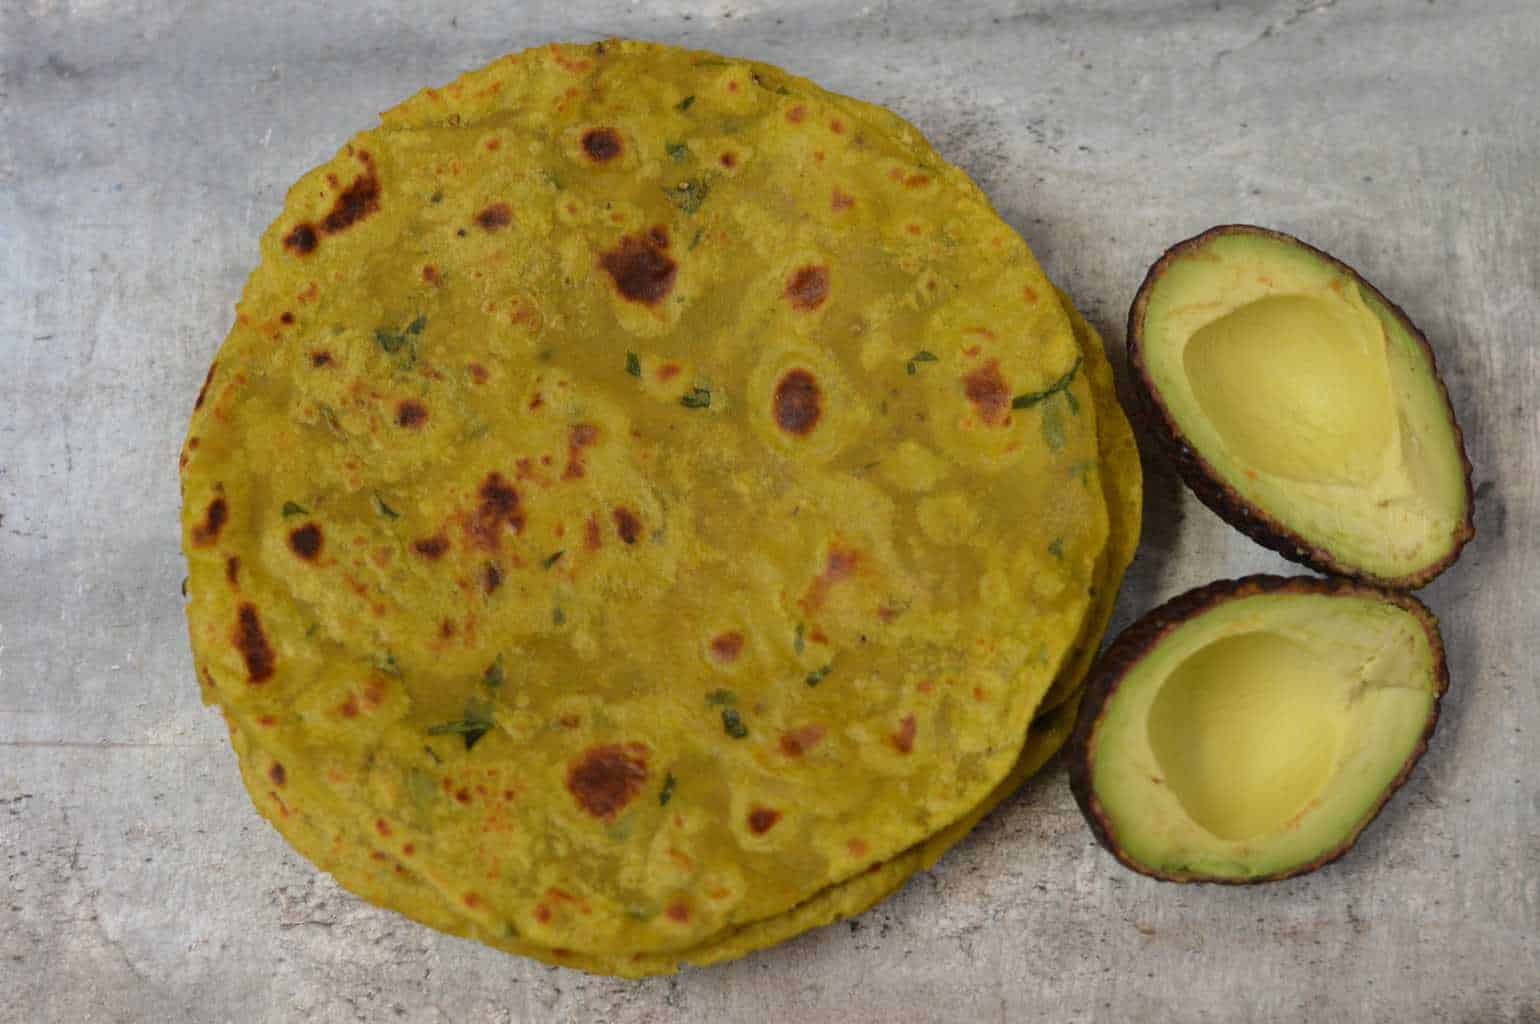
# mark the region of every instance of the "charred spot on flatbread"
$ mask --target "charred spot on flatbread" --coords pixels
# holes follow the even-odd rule
[[[211,545],[217,540],[228,518],[228,501],[221,495],[212,499],[206,508],[203,522],[194,526],[191,538],[194,547],[205,547]]]
[[[284,236],[283,245],[296,256],[307,256],[317,249],[322,237],[337,234],[347,230],[379,209],[382,192],[380,180],[374,168],[371,155],[366,151],[358,150],[355,157],[365,168],[354,177],[347,186],[341,187],[333,202],[331,209],[316,222],[304,221],[293,226]],[[330,179],[336,188],[341,182],[333,175]]]
[[[631,509],[622,506],[615,509],[612,514],[616,529],[617,535],[625,545],[634,545],[641,536],[642,528],[642,522]]]
[[[983,422],[990,425],[1001,425],[1008,417],[1012,397],[1007,383],[1001,373],[999,361],[991,358],[984,366],[967,374],[963,379],[965,395],[974,406]]]
[[[246,665],[248,682],[252,684],[263,684],[273,676],[275,669],[275,655],[264,630],[260,615],[254,604],[244,603],[239,606],[234,633],[234,643]]]
[[[507,202],[495,202],[485,207],[477,213],[475,218],[478,225],[486,231],[494,231],[508,226],[512,221],[512,208]]]
[[[504,532],[519,533],[524,528],[525,520],[519,492],[500,472],[492,472],[484,479],[477,492],[480,501],[471,516],[466,528],[467,534],[474,546],[489,551],[499,550]]]
[[[821,413],[822,396],[814,375],[806,369],[798,368],[785,373],[777,383],[773,401],[773,417],[778,426],[787,433],[800,437],[809,434],[817,424]]]
[[[290,531],[287,542],[295,555],[307,561],[315,561],[321,552],[323,541],[323,534],[319,525],[312,521]]]
[[[748,815],[747,822],[750,831],[756,835],[762,835],[766,833],[778,823],[784,815],[781,811],[765,806],[754,806]]]
[[[830,286],[830,277],[828,268],[822,265],[810,264],[797,268],[788,279],[783,293],[794,309],[805,312],[814,310],[820,307],[828,297]]]
[[[419,555],[431,561],[435,561],[441,558],[449,549],[449,540],[442,532],[433,535],[419,538],[412,542],[412,549]]]
[[[337,198],[333,207],[321,221],[321,229],[326,234],[335,234],[345,230],[377,210],[379,206],[380,186],[378,179],[372,170],[358,176]]]
[[[314,251],[319,246],[319,237],[314,225],[308,222],[297,224],[289,233],[284,236],[283,245],[297,255],[304,256]]]
[[[395,422],[398,427],[409,429],[417,429],[428,420],[429,413],[426,405],[415,399],[403,400],[396,405]]]
[[[638,796],[648,776],[648,748],[635,742],[623,744],[608,744],[592,747],[570,766],[566,782],[567,788],[579,807],[587,814],[600,820],[611,821]]]
[[[641,234],[622,236],[614,249],[601,254],[600,265],[610,277],[618,293],[627,300],[649,306],[658,304],[673,290],[679,265],[664,252],[666,245],[659,245],[652,232]]]
[[[584,153],[595,163],[604,163],[610,161],[621,155],[623,148],[623,142],[620,135],[614,128],[601,127],[588,130],[582,135],[581,142]]]
[[[208,389],[213,379],[218,366],[217,359],[211,365],[199,390],[195,399],[194,408],[195,412],[201,409],[204,403]]]

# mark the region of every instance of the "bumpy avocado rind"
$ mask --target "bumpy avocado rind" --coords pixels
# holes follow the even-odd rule
[[[1173,246],[1151,267],[1130,310],[1127,342],[1132,376],[1154,433],[1195,495],[1230,524],[1285,557],[1322,571],[1401,589],[1421,587],[1454,562],[1474,531],[1470,468],[1460,430],[1430,345],[1406,314],[1352,268],[1290,235],[1246,225],[1223,225]]]
[[[1072,790],[1098,841],[1127,867],[1160,880],[1241,884],[1279,880],[1307,873],[1342,857],[1410,774],[1433,735],[1449,675],[1434,614],[1409,594],[1346,580],[1258,575],[1213,583],[1173,598],[1125,631],[1101,657],[1088,683],[1075,733],[1066,747]]]

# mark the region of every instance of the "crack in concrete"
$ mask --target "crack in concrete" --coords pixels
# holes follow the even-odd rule
[[[1259,34],[1237,47],[1222,49],[1216,52],[1210,63],[1211,70],[1216,68],[1226,58],[1255,46],[1294,27],[1307,17],[1336,7],[1340,0],[1317,0],[1294,9],[1290,14],[1265,26]]]

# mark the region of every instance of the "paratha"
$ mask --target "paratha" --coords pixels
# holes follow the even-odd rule
[[[617,959],[672,955],[783,914],[913,848],[982,806],[1016,765],[1033,714],[1083,628],[1108,535],[1101,488],[1072,482],[1098,466],[1093,398],[1069,321],[1030,253],[971,183],[898,117],[760,64],[646,44],[614,42],[529,50],[408,100],[293,187],[193,411],[182,467],[190,631],[204,695],[227,715],[255,798],[316,808],[317,846],[365,843],[387,880],[353,887],[452,932],[611,966]],[[392,884],[408,876],[432,894],[433,909]]]
[[[353,891],[374,902],[394,907],[426,924],[541,960],[594,972],[634,977],[676,971],[681,963],[704,965],[730,960],[865,910],[903,885],[917,871],[930,867],[980,820],[1044,765],[1065,741],[1074,724],[1080,688],[1113,609],[1122,575],[1134,555],[1140,531],[1142,491],[1140,464],[1131,429],[1116,400],[1110,368],[1096,333],[1060,292],[1083,352],[1098,423],[1100,471],[1086,480],[1100,479],[1109,506],[1110,538],[1093,585],[1093,614],[1088,616],[1070,660],[1062,668],[1051,690],[1065,693],[1057,709],[1038,713],[1013,771],[981,804],[938,834],[886,862],[824,890],[785,913],[725,931],[682,953],[597,957],[537,947],[507,935],[491,935],[462,918],[398,859],[372,848],[363,835],[351,835],[334,825],[342,816],[298,799],[292,790],[281,797],[270,776],[276,761],[256,752],[238,728],[231,728],[249,790],[258,808],[299,849]]]

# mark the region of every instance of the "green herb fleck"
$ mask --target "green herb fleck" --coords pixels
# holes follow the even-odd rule
[[[724,67],[728,66],[727,60],[708,58],[693,62],[693,66],[702,68],[711,67]]]
[[[495,660],[485,671],[482,678],[483,684],[493,689],[499,688],[505,682],[505,677],[502,654],[499,654]]]
[[[383,328],[376,328],[374,334],[377,342],[386,353],[395,354],[407,343],[407,337],[405,333],[396,333]]]
[[[683,142],[670,142],[666,144],[666,150],[670,158],[675,162],[682,162],[689,156],[689,149]]]
[[[321,404],[318,407],[319,414],[323,420],[334,433],[341,434],[345,433],[342,428],[333,409],[329,405]]]
[[[711,392],[708,388],[693,387],[680,398],[680,404],[687,408],[708,408],[711,403]]]
[[[1050,451],[1057,452],[1064,446],[1066,438],[1064,422],[1057,406],[1050,405],[1043,409],[1041,415],[1041,422],[1043,438]]]
[[[795,653],[800,654],[804,652],[805,648],[804,630],[805,630],[804,624],[799,622],[795,628],[793,645]]]
[[[666,806],[669,802],[672,796],[676,783],[676,778],[671,772],[667,774],[659,794],[658,800],[660,806]]]
[[[185,576],[184,577],[181,583],[181,594],[184,599],[188,599],[188,589],[189,577]]]
[[[693,215],[699,210],[709,191],[709,187],[704,178],[697,177],[683,181],[672,187],[664,187],[663,191],[670,201],[684,213]]]
[[[639,358],[635,352],[627,352],[625,369],[627,374],[639,378],[642,374],[642,370]]]
[[[693,94],[685,97],[675,105],[675,109],[681,112],[685,112],[692,106],[696,98]]]
[[[717,689],[708,694],[705,699],[708,705],[732,705],[736,703],[736,695],[731,691],[724,689]]]
[[[308,514],[308,510],[304,506],[292,501],[286,501],[282,507],[282,516],[286,518],[297,515],[303,515]]]
[[[430,746],[424,745],[424,750],[436,764],[442,764],[442,758]]]
[[[928,351],[922,350],[917,352],[906,362],[906,371],[908,375],[913,376],[917,374],[918,364],[928,362],[934,362],[938,361],[938,357]]]
[[[687,247],[689,251],[693,251],[703,238],[704,232],[704,228],[698,228]]]
[[[306,639],[313,637],[320,629],[319,623],[315,622],[311,622],[307,628],[305,633]]]
[[[1048,551],[1057,559],[1062,560],[1064,556],[1064,542],[1062,537],[1056,537],[1048,546]]]
[[[1067,390],[1063,392],[1069,408],[1072,415],[1078,415],[1080,410],[1079,402],[1075,397],[1072,391]]]
[[[392,653],[388,651],[376,659],[376,666],[379,670],[388,674],[398,676],[401,674],[400,669]]]
[[[725,732],[734,739],[744,739],[748,734],[748,729],[743,723],[737,710],[733,708],[727,708],[722,711],[721,716]]]
[[[827,677],[832,670],[832,663],[824,666],[808,674],[805,679],[806,685],[810,687],[816,687]]]
[[[1047,388],[1036,392],[1031,392],[1016,396],[1012,401],[1011,406],[1012,410],[1020,410],[1030,408],[1042,402],[1067,389],[1083,362],[1083,357],[1078,356],[1070,369]]]
[[[426,315],[419,314],[405,329],[398,332],[385,328],[376,328],[374,334],[376,341],[386,353],[393,355],[403,351],[400,369],[408,369],[415,363],[417,356],[415,344],[411,339],[423,332],[427,322]]]
[[[787,96],[785,95],[790,95],[790,91],[785,85],[778,85],[774,91],[778,95]]]
[[[428,735],[442,735],[451,734],[463,736],[466,750],[471,749],[485,734],[496,726],[491,717],[491,707],[487,702],[473,698],[468,702],[462,719],[446,722],[428,728]]]
[[[389,506],[376,490],[373,495],[377,510],[380,515],[390,519],[399,519],[399,513]]]
[[[560,550],[548,556],[541,562],[544,569],[549,570],[561,559],[564,554],[564,550]]]
[[[430,197],[430,202],[436,204],[441,202],[444,197],[442,191],[435,191]]]
[[[566,617],[564,611],[560,607],[556,607],[553,611],[552,618],[554,625],[559,626],[565,625]]]

